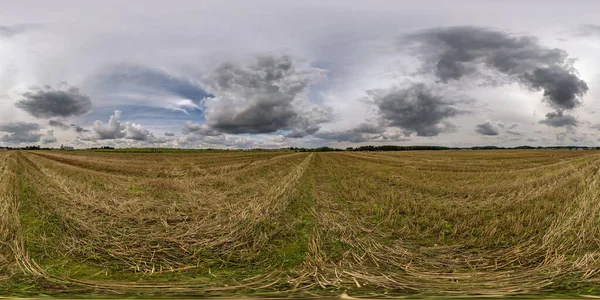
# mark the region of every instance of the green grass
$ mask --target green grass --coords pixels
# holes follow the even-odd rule
[[[126,296],[335,295],[347,290],[352,295],[479,295],[574,295],[599,293],[600,245],[595,237],[600,236],[599,181],[600,157],[596,152],[554,151],[466,151],[362,153],[206,152],[141,153],[134,152],[11,152],[18,179],[18,236],[25,246],[19,264],[34,266],[0,277],[0,294],[31,296]]]
[[[66,278],[65,282],[60,282],[37,279],[25,276],[17,276],[2,284],[7,291],[13,291],[20,295],[43,295],[44,291],[56,295],[68,290],[73,290],[74,286],[68,283],[68,278],[81,278],[111,282],[125,281],[150,282],[188,282],[192,284],[199,284],[219,286],[237,285],[245,279],[273,272],[273,267],[287,273],[302,263],[307,252],[307,235],[312,225],[307,208],[310,204],[310,183],[303,182],[299,191],[295,193],[284,216],[292,216],[296,220],[288,225],[262,221],[256,224],[254,230],[258,232],[276,232],[268,246],[252,256],[252,260],[246,260],[205,249],[192,250],[200,257],[192,269],[151,275],[122,269],[117,261],[98,260],[103,255],[93,251],[97,249],[69,249],[76,253],[86,253],[76,257],[69,255],[61,244],[64,240],[77,235],[76,225],[68,218],[55,212],[56,207],[48,206],[48,199],[38,193],[32,175],[36,170],[23,165],[19,177],[19,185],[21,232],[28,251],[34,261],[42,266],[45,272],[54,278]],[[141,193],[145,189],[137,185],[128,185],[127,190],[133,195]],[[89,289],[77,288],[80,293],[90,293]],[[280,226],[290,227],[290,230],[281,230]],[[160,295],[160,291],[149,294]],[[283,286],[290,286],[282,280]],[[47,285],[52,282],[52,289]]]

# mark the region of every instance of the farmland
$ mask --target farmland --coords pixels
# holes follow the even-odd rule
[[[337,295],[346,290],[351,295],[386,294],[475,294],[494,295],[551,293],[600,294],[600,152],[592,151],[514,150],[492,151],[461,151],[348,152],[308,153],[285,151],[246,152],[124,153],[74,151],[0,151],[0,294],[29,295],[95,294],[176,295]]]

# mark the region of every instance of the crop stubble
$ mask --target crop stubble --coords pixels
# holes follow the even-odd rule
[[[317,293],[345,290],[398,293],[516,294],[587,288],[600,282],[600,246],[599,155],[593,151],[461,151],[353,153],[240,152],[149,154],[73,152],[0,152],[0,287],[22,277],[42,278],[64,289],[74,286],[108,292],[157,291],[168,293],[206,292]]]

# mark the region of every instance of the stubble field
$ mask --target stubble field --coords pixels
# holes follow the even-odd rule
[[[350,295],[475,294],[494,295],[551,293],[600,294],[600,152],[536,150],[468,151],[440,151],[299,153],[286,151],[262,152],[119,153],[40,151],[0,151],[0,295],[70,294],[183,295],[337,295],[346,290]]]

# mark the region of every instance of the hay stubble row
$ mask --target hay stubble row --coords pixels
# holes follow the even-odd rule
[[[415,293],[517,294],[588,289],[600,282],[600,155],[592,151],[514,151],[437,151],[433,152],[333,153],[257,152],[148,154],[73,152],[0,152],[0,290],[19,290],[23,281],[58,291],[78,289],[107,292],[214,293],[232,292],[322,294],[341,292]]]

